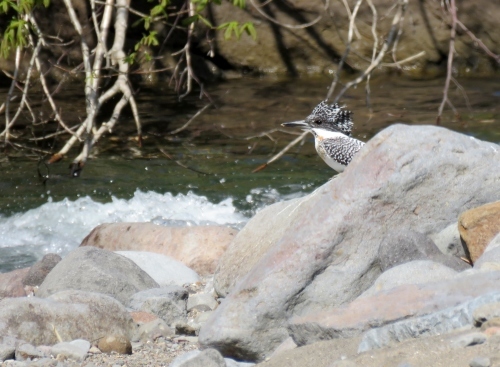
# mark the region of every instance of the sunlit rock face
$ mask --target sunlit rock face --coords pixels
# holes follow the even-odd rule
[[[383,270],[381,256],[388,257],[385,242],[408,233],[419,233],[424,240],[456,222],[459,214],[465,210],[500,198],[500,147],[440,127],[393,125],[380,133],[367,143],[343,173],[304,198],[274,205],[258,214],[242,229],[220,261],[215,277],[215,285],[219,293],[228,294],[212,317],[200,330],[200,342],[203,347],[215,347],[225,355],[247,360],[261,360],[267,356],[288,336],[287,323],[289,319],[346,305],[371,286]],[[403,251],[400,258],[391,257],[391,266],[417,259],[426,259],[422,250],[416,258]],[[233,260],[242,266],[228,266]],[[432,260],[441,262],[438,256]]]

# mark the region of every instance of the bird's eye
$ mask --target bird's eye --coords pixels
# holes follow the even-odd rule
[[[321,125],[322,123],[322,121],[320,120],[315,120],[315,122],[317,125]]]

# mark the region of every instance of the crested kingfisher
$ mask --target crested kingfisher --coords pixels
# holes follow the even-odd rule
[[[300,127],[305,131],[309,131],[314,135],[315,141],[315,147],[318,154],[329,166],[339,173],[343,172],[354,156],[365,144],[361,141],[351,137],[351,131],[353,124],[351,116],[353,112],[346,110],[337,104],[328,105],[326,101],[323,101],[315,107],[310,115],[305,120],[283,123],[282,126],[289,127]]]

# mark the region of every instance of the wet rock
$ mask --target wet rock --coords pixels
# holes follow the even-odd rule
[[[359,352],[380,348],[405,340],[427,336],[443,334],[472,324],[474,310],[485,304],[498,302],[500,299],[500,293],[495,293],[483,292],[486,293],[471,300],[463,302],[457,306],[445,308],[439,311],[431,312],[424,316],[414,317],[370,330],[365,333],[358,349]]]
[[[169,287],[156,288],[142,291],[132,295],[128,304],[131,309],[139,311],[149,312],[157,316],[163,320],[169,325],[173,326],[179,322],[185,322],[187,314],[186,307],[186,303],[188,296],[188,292],[184,288],[177,286],[167,286]]]
[[[60,291],[71,289],[106,294],[126,304],[134,293],[144,290],[158,287],[157,283],[145,272],[132,261],[120,255],[93,247],[81,247],[74,250],[54,267],[39,288],[37,296],[44,298]]]
[[[10,272],[4,273],[0,273],[0,299],[8,297],[22,297],[26,296],[23,283],[24,279],[29,272],[30,268],[25,268],[23,269],[18,269]]]
[[[375,294],[378,292],[388,290],[397,286],[407,284],[419,284],[440,281],[453,278],[457,273],[455,270],[436,262],[425,260],[417,260],[393,267],[381,274],[370,288],[360,295],[360,297],[370,296]]]
[[[201,312],[214,310],[218,306],[218,302],[214,298],[212,295],[205,293],[200,293],[198,294],[194,294],[190,296],[187,301],[187,311],[197,310]]]
[[[126,257],[134,262],[162,287],[172,285],[182,286],[185,284],[194,283],[200,281],[198,274],[194,271],[186,266],[181,262],[167,256],[151,252],[127,251],[116,251],[116,253]]]
[[[121,335],[108,335],[101,338],[98,343],[98,347],[101,352],[106,353],[116,352],[120,354],[132,354],[132,348],[131,343],[129,339]]]
[[[184,355],[175,359],[169,367],[226,367],[226,363],[223,357],[217,350],[213,349],[207,349],[200,352],[196,353],[191,352]]]
[[[469,366],[472,367],[490,367],[491,365],[491,360],[487,357],[477,356],[479,357],[475,357],[469,362]]]
[[[496,144],[483,142],[449,130],[432,126],[407,126],[395,124],[380,132],[364,146],[344,172],[306,197],[270,206],[251,219],[229,248],[227,254],[234,259],[236,254],[241,254],[240,262],[228,267],[223,255],[215,276],[216,290],[228,295],[200,331],[200,343],[203,348],[216,347],[226,356],[251,361],[261,361],[289,336],[285,326],[291,316],[314,315],[349,303],[370,287],[381,272],[378,248],[386,238],[412,232],[428,236],[440,232],[454,222],[460,213],[472,207],[500,199],[498,185],[500,170],[494,169],[500,158],[500,150]]]
[[[487,339],[485,334],[480,332],[471,332],[452,339],[450,343],[451,343],[452,348],[463,348],[480,344],[484,343]]]
[[[15,359],[18,361],[22,361],[31,360],[35,358],[42,358],[47,356],[37,348],[34,346],[28,343],[21,343],[16,347],[15,354]]]
[[[478,327],[482,326],[482,324],[490,320],[500,320],[500,302],[495,302],[497,303],[492,303],[483,305],[474,310],[473,317],[474,321],[474,325]],[[491,322],[490,325],[491,327]]]
[[[238,230],[224,226],[206,226],[172,227],[161,226],[149,223],[106,223],[95,228],[82,242],[81,246],[93,246],[113,251],[123,250],[136,251],[145,251],[162,254],[173,258],[183,263],[200,275],[208,275],[214,273],[219,259],[235,236]]]
[[[45,255],[42,259],[35,263],[30,269],[23,281],[24,286],[37,286],[41,285],[45,278],[54,267],[61,261],[61,258],[58,254],[50,253]]]
[[[498,201],[471,209],[462,213],[459,218],[459,224],[458,226],[461,237],[465,243],[473,263],[482,255],[486,247],[495,236],[500,233],[500,201]]]
[[[403,234],[393,233],[384,238],[380,246],[378,255],[381,271],[384,271],[400,264],[416,260],[429,260],[440,263],[455,270],[460,271],[471,268],[468,264],[456,257],[443,254],[440,250],[429,237],[421,233],[413,231],[409,231]]]
[[[76,339],[95,340],[110,332],[117,334],[130,335],[134,331],[135,326],[127,310],[116,300],[108,296],[100,294],[80,291],[66,291],[57,293],[46,299],[36,297],[3,299],[0,303],[0,335],[14,337],[35,345],[55,345],[58,341],[57,334],[64,340],[72,340]]]
[[[78,361],[83,361],[86,357],[91,345],[88,341],[81,339],[76,340],[69,342],[61,342],[52,346],[51,350],[51,354],[55,356],[59,355],[63,355],[64,357]]]

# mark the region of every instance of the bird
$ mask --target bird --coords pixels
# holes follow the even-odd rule
[[[285,127],[300,127],[302,130],[311,132],[314,136],[315,140],[315,147],[318,154],[330,167],[339,173],[343,172],[354,156],[363,147],[365,143],[351,136],[351,131],[353,126],[352,117],[352,112],[337,104],[329,104],[326,100],[321,102],[315,107],[310,115],[304,120],[282,123],[281,125]]]

